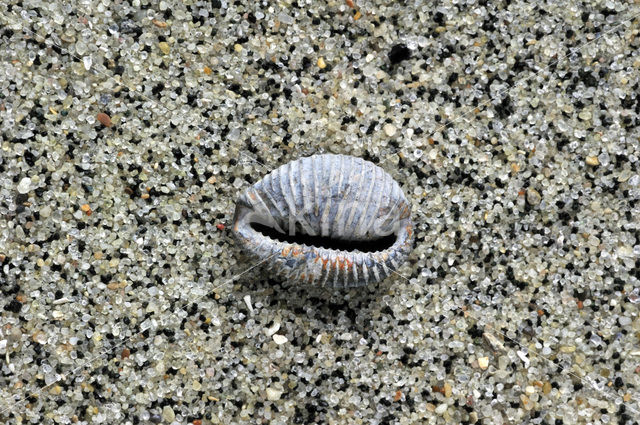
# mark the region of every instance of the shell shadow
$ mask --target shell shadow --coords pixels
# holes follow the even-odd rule
[[[242,296],[249,294],[254,302],[260,302],[264,308],[283,315],[294,315],[304,322],[314,321],[316,328],[319,324],[324,330],[335,330],[336,324],[342,331],[357,331],[362,334],[372,329],[371,319],[374,312],[384,308],[383,297],[394,284],[394,280],[390,278],[378,283],[356,288],[341,289],[304,285],[294,282],[283,281],[267,276],[257,267],[252,273],[248,273],[238,280],[242,287]]]

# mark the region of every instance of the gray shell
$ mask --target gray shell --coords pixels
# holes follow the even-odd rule
[[[281,166],[247,189],[239,198],[234,217],[233,232],[243,249],[255,259],[269,259],[264,264],[277,275],[290,280],[332,287],[353,287],[383,280],[404,262],[413,245],[413,227],[410,215],[410,206],[399,185],[381,168],[364,159],[343,155],[323,154],[300,159]],[[339,250],[274,239],[253,228],[252,223],[266,225],[284,234],[303,234],[350,242],[367,242],[392,234],[396,237],[392,245],[379,251]]]

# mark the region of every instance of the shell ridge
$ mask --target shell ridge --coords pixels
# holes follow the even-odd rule
[[[313,209],[314,214],[314,218],[317,218],[319,216],[320,196],[318,193],[318,189],[319,185],[317,171],[316,161],[314,157],[310,157],[310,162],[312,173],[313,192],[314,194],[313,198],[314,202]]]
[[[280,225],[280,220],[287,215],[286,214],[283,210],[282,210],[273,197],[269,191],[265,190],[264,193],[265,198],[273,205],[274,209],[277,213],[278,214],[278,218],[274,217],[278,230],[284,232],[284,228],[283,230]]]
[[[352,265],[351,269],[352,267],[353,283],[358,282],[357,257],[358,257],[357,254],[353,260]]]
[[[343,215],[346,201],[347,201],[350,194],[351,186],[346,182],[344,186],[344,191],[341,197],[338,201],[336,215],[334,219],[335,225],[334,231],[332,231],[331,236],[339,238],[343,233],[345,228]],[[350,172],[353,168],[354,159],[350,157],[351,161],[351,164],[349,173],[349,177],[351,177],[351,172]],[[341,183],[343,179],[342,177],[344,173],[341,168],[340,177]],[[340,183],[338,190],[342,190],[342,185]]]
[[[309,210],[307,204],[308,199],[310,196],[308,190],[309,190],[307,178],[307,173],[305,172],[306,158],[303,158],[299,161],[297,161],[298,165],[298,173],[296,174],[293,173],[289,176],[293,183],[294,179],[294,175],[298,180],[299,178],[301,193],[301,199],[302,207],[300,212],[299,217],[296,217],[297,221],[301,223],[303,230],[305,226],[302,222],[306,223],[306,215]]]
[[[256,201],[265,212],[267,216],[264,217],[268,223],[273,224],[271,225],[275,224],[275,226],[279,227],[271,211],[264,201],[259,191],[254,188],[253,192],[256,198]]]
[[[318,200],[317,197],[317,187],[315,179],[315,174],[314,161],[313,157],[307,157],[306,161],[308,172],[303,173],[308,175],[309,195],[309,209],[306,213],[307,220],[310,227],[313,231],[313,236],[319,235],[320,232],[318,227],[317,216],[315,212]]]
[[[379,271],[377,265],[377,261],[376,263],[374,259],[374,264],[371,265],[372,271],[376,280],[378,281],[381,280]]]
[[[355,198],[350,202],[351,208],[348,217],[344,224],[344,228],[342,232],[343,237],[347,238],[353,236],[354,232],[353,228],[353,224],[360,209],[361,201],[361,194],[366,183],[367,171],[367,162],[360,160],[362,165],[359,176],[358,188],[355,192]],[[348,234],[344,234],[346,229],[350,229]]]
[[[396,209],[399,209],[399,205],[403,202],[402,197],[396,196],[394,196],[396,199],[395,203],[383,217],[385,217],[380,221],[381,225],[381,228],[387,222],[392,219],[393,216]],[[397,189],[399,189],[399,186],[392,184],[392,189],[391,187],[392,195],[397,193]]]
[[[274,196],[274,200],[278,205],[279,209],[281,212],[281,216],[280,220],[282,228],[286,233],[287,229],[287,223],[285,223],[286,218],[288,215],[290,207],[287,202],[284,198],[283,190],[281,182],[282,180],[281,176],[278,171],[273,173],[270,184],[271,188],[270,194],[271,192]],[[277,187],[276,184],[276,179],[277,181]]]
[[[374,190],[378,182],[378,170],[374,167],[372,176],[370,179],[370,183],[363,209],[357,221],[354,232],[354,236],[359,239],[363,237],[367,233],[368,227],[363,227],[370,215],[375,215],[375,209],[379,207],[379,199],[372,201],[374,197]],[[381,193],[380,187],[377,193]]]
[[[289,218],[288,223],[283,223],[286,227],[285,231],[292,233],[291,225],[292,226],[291,218],[295,216],[296,212],[295,208],[295,204],[292,206],[290,198],[285,188],[288,186],[285,183],[286,177],[286,173],[290,166],[289,162],[279,169],[280,171],[279,185],[280,185],[282,196],[285,201],[287,205],[289,210],[287,215]]]
[[[369,284],[370,278],[366,265],[367,264],[363,264],[362,266],[363,278],[364,284],[367,285]]]
[[[391,196],[393,189],[393,182],[388,176],[388,175],[384,169],[377,167],[381,170],[382,174],[383,182],[382,186],[379,191],[379,195],[375,204],[373,204],[378,206],[382,205],[385,194],[387,194],[388,198],[392,200]],[[375,210],[372,210],[371,213],[370,218],[364,229],[365,234],[364,232],[363,236],[368,233],[372,236],[379,236],[378,234],[378,230],[375,226],[377,215]],[[377,233],[374,235],[373,232]]]
[[[295,223],[299,220],[297,220],[300,213],[298,206],[298,199],[296,187],[296,181],[294,177],[300,173],[300,168],[299,166],[301,161],[292,161],[290,169],[292,171],[288,173],[288,177],[289,187],[291,191],[291,195],[292,202],[294,206],[294,211],[289,215],[293,220],[293,229],[289,229],[293,232],[290,234],[294,235],[296,230],[295,227]],[[298,165],[298,173],[295,172],[295,166]]]
[[[343,166],[344,167],[344,156],[338,156],[338,160],[336,173],[338,176],[338,183],[335,189],[337,191],[336,195],[341,194],[344,174]],[[330,196],[331,198],[336,200],[335,209],[335,214],[329,223],[329,231],[327,236],[331,237],[334,236],[335,228],[335,224],[337,220],[341,201],[337,195],[334,199],[334,193],[332,192]],[[329,168],[333,170],[333,161]],[[329,212],[329,217],[331,217],[332,208]]]
[[[360,261],[361,259],[361,269],[363,276],[363,277],[365,284],[368,284],[369,282],[369,276],[368,269],[366,263],[366,258],[363,257],[365,256],[361,256]]]
[[[382,260],[377,260],[382,270],[383,274],[384,277],[388,276],[389,272],[388,265],[387,267],[386,261],[383,257]]]
[[[344,266],[341,260],[343,258],[342,257],[341,253],[336,253],[335,270],[335,272],[334,287],[338,288],[344,286],[344,274],[343,272],[341,277],[341,271],[344,271]],[[342,264],[342,268],[339,266]]]
[[[329,236],[329,225],[327,220],[329,215],[332,204],[332,199],[331,192],[333,185],[334,180],[330,161],[325,161],[321,157],[321,163],[329,162],[329,166],[327,167],[322,166],[321,168],[328,170],[328,195],[326,195],[326,199],[324,209],[320,218],[320,232],[321,236]]]
[[[354,235],[359,238],[366,234],[369,229],[370,231],[369,223],[367,223],[367,227],[365,227],[363,232],[363,224],[367,221],[367,217],[371,216],[375,217],[375,209],[379,208],[382,191],[383,188],[379,188],[378,193],[379,194],[378,199],[374,202],[371,201],[373,196],[373,192],[378,180],[377,176],[379,167],[375,167],[373,171],[373,176],[370,180],[370,186],[365,205],[365,207],[359,219],[354,232]]]
[[[389,262],[390,262],[394,269],[397,269],[399,266],[399,264],[397,263],[395,258],[390,258]]]
[[[295,182],[297,178],[300,182],[299,186],[300,192],[299,191],[301,206],[300,211],[296,214],[295,219],[300,225],[302,231],[308,235],[313,236],[317,234],[315,230],[308,220],[308,215],[309,209],[307,205],[307,198],[310,198],[308,190],[309,188],[307,178],[305,157],[297,162],[298,166],[298,172],[290,174],[291,187],[295,194],[296,203],[297,205],[297,191],[295,191],[296,187]]]
[[[316,273],[314,273],[314,285],[319,285],[323,274],[323,263],[321,254],[320,250],[316,250],[318,251],[315,251],[316,256],[314,260],[314,265],[316,269]]]
[[[321,265],[323,272],[322,281],[319,286],[325,286],[329,276],[330,269],[331,268],[327,267],[328,261],[328,254],[324,249],[320,254],[321,261],[322,263],[322,267]]]
[[[278,202],[274,198],[272,193],[273,191],[273,181],[274,179],[272,174],[265,177],[263,187],[263,192],[268,201],[273,205],[274,209],[278,214],[280,219],[286,216],[286,212],[282,210],[282,209]]]
[[[331,251],[327,249],[327,271],[328,275],[327,286],[332,287],[334,287],[333,279],[335,278],[335,271],[334,267],[336,252]]]

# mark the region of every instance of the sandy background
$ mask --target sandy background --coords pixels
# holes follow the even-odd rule
[[[640,255],[639,4],[635,2],[418,2],[321,1],[275,2],[7,1],[0,6],[0,423],[355,424],[477,423],[484,424],[633,424],[640,418]],[[352,154],[379,164],[400,183],[412,204],[417,236],[415,249],[397,275],[380,284],[352,291],[326,291],[273,280],[239,256],[228,231],[238,193],[273,169],[293,159],[321,152]]]

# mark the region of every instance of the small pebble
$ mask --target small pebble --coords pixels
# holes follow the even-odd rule
[[[618,319],[619,322],[621,326],[627,326],[631,324],[632,322],[632,321],[631,317],[625,316],[620,316]]]
[[[283,391],[278,390],[271,387],[268,387],[266,390],[267,399],[270,401],[276,401],[280,399],[283,393]]]
[[[450,383],[446,382],[445,383],[443,387],[445,397],[451,397],[452,393],[452,387]]]
[[[162,417],[164,421],[170,423],[174,421],[175,419],[175,414],[173,409],[169,406],[164,406],[162,412]]]
[[[273,339],[276,344],[280,345],[284,344],[288,342],[288,338],[286,336],[278,334],[274,334],[276,335],[273,335]]]
[[[249,295],[245,295],[243,298],[244,301],[251,314],[255,313],[251,302],[251,296]]]
[[[591,166],[598,166],[600,163],[597,156],[588,156],[585,161],[586,163],[587,164]]]
[[[96,117],[99,122],[104,126],[106,127],[110,127],[112,126],[112,122],[110,116],[105,113],[101,112],[99,113],[98,113]]]
[[[69,298],[65,297],[58,299],[53,301],[54,306],[55,305],[59,305],[67,303],[71,301]]]
[[[324,58],[320,57],[317,61],[317,65],[320,69],[324,69],[326,66],[326,62],[325,64]]]
[[[489,358],[487,357],[480,357],[482,358],[478,358],[478,366],[483,370],[488,368],[489,364]]]
[[[160,20],[153,19],[152,22],[154,25],[160,28],[165,28],[167,27],[167,23],[163,21],[158,21]]]
[[[485,339],[494,350],[499,351],[504,351],[505,349],[504,345],[496,336],[489,332],[485,332],[484,331],[483,336]],[[487,356],[487,360],[488,362],[488,358]]]
[[[572,353],[576,351],[576,347],[574,346],[561,346],[560,348],[560,352],[565,353]]]
[[[522,394],[520,397],[523,407],[527,410],[531,410],[533,406],[530,400],[526,395]]]
[[[448,405],[444,403],[443,403],[439,405],[438,405],[435,410],[435,413],[439,415],[443,415],[446,412]]]
[[[280,328],[280,326],[281,326],[279,322],[275,322],[271,327],[266,329],[266,334],[267,336],[271,336],[275,334]]]
[[[17,187],[17,191],[21,194],[25,194],[29,192],[30,191],[31,183],[31,179],[28,177],[23,177],[19,182]]]
[[[532,205],[535,206],[539,205],[541,201],[541,196],[539,192],[534,189],[530,188],[528,188],[526,194],[527,198],[527,202]]]
[[[530,363],[530,361],[528,358],[526,353],[522,351],[517,351],[516,353],[520,359],[521,359],[525,366],[525,368],[528,368]]]
[[[167,42],[162,42],[158,43],[158,48],[160,49],[163,54],[167,55],[170,53],[171,49],[171,48]]]
[[[386,135],[390,137],[392,137],[394,136],[396,132],[396,128],[393,124],[389,123],[388,123],[384,125],[383,129]]]
[[[51,214],[52,211],[50,206],[46,205],[45,206],[41,208],[39,212],[41,217],[44,218],[48,218]]]
[[[410,59],[411,55],[411,51],[406,45],[402,44],[397,44],[392,47],[388,55],[389,61],[393,64],[397,64],[405,60]]]
[[[585,121],[590,120],[592,115],[591,116],[591,112],[587,110],[582,110],[578,115],[580,119],[584,120]]]

